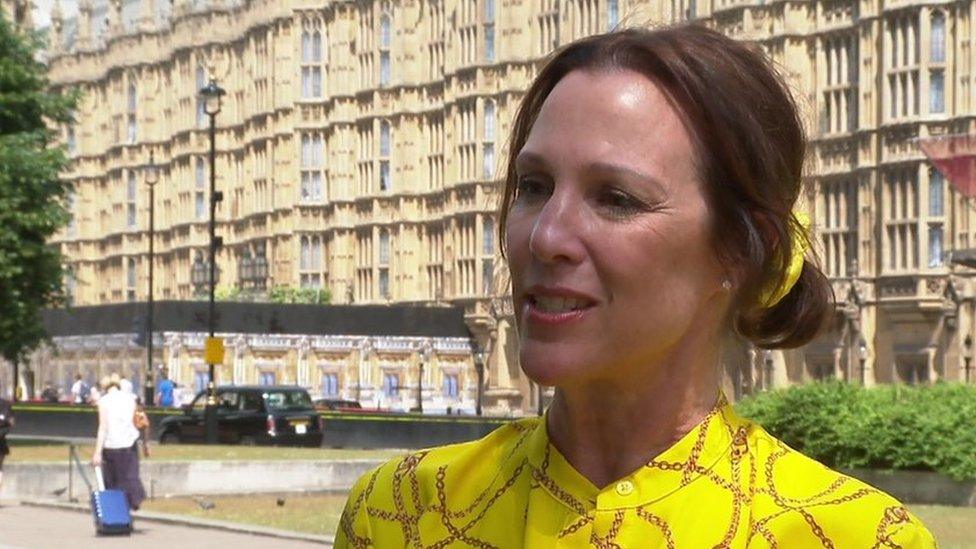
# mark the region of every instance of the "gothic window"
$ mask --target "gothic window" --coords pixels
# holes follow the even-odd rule
[[[388,14],[384,13],[380,19],[380,86],[386,86],[390,84],[391,78],[391,55],[390,51],[392,40],[392,17]]]
[[[128,143],[135,143],[137,135],[137,93],[135,83],[130,83],[127,92],[127,139]]]
[[[494,100],[485,100],[484,107],[483,141],[482,145],[483,179],[491,179],[494,177],[495,165],[495,145],[494,141],[495,131],[495,105]]]
[[[485,54],[485,60],[490,63],[495,61],[495,9],[494,0],[484,0],[484,21],[483,26]]]
[[[318,29],[302,31],[301,74],[301,98],[306,99],[321,98],[323,94],[322,85],[322,76],[323,72],[322,63],[322,34]]]
[[[929,93],[929,112],[935,114],[945,112],[945,86],[944,71],[940,70],[930,70],[929,81],[930,86]]]
[[[207,117],[205,109],[205,100],[199,95],[199,90],[203,89],[207,84],[205,71],[202,66],[198,66],[196,70],[196,88],[195,92],[196,98],[196,120],[198,128],[206,125]]]
[[[934,63],[944,63],[946,60],[946,19],[944,14],[937,10],[931,17],[930,46],[930,60]]]
[[[884,192],[887,196],[885,218],[885,239],[887,243],[887,257],[885,263],[887,270],[895,272],[917,269],[919,265],[918,256],[919,235],[918,208],[918,175],[915,167],[909,168],[892,168],[884,175]]]
[[[323,135],[319,132],[301,132],[300,169],[300,201],[304,203],[313,202],[321,202],[324,198],[323,188],[324,172],[323,152],[324,146]]]
[[[136,173],[131,169],[128,173],[126,195],[127,208],[126,223],[127,228],[131,229],[136,227],[137,221],[136,198],[137,192]]]
[[[205,199],[206,177],[206,168],[205,163],[202,157],[196,157],[195,172],[195,218],[202,219],[207,215]]]

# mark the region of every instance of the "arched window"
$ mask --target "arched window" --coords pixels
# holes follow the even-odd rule
[[[392,17],[388,14],[384,13],[380,19],[380,85],[384,86],[389,84],[391,80],[391,56],[390,51],[392,40]]]
[[[389,121],[383,119],[380,123],[380,157],[388,157],[391,153],[391,127]]]
[[[313,56],[312,35],[307,31],[302,32],[302,62],[307,63],[313,61]]]
[[[380,49],[390,49],[392,40],[391,37],[391,31],[392,21],[389,14],[384,13],[380,19]]]
[[[494,141],[495,137],[495,102],[489,99],[485,101],[484,108],[484,141]]]
[[[308,237],[304,236],[301,238],[300,261],[300,269],[305,270],[309,269],[310,261],[310,250],[309,241]]]
[[[495,252],[494,238],[495,236],[494,232],[495,230],[494,221],[492,217],[486,214],[482,219],[483,228],[483,255],[488,256],[493,256]]]
[[[941,63],[946,61],[946,18],[942,11],[937,11],[932,14],[931,21],[930,48],[930,61],[936,63]]]
[[[301,167],[309,167],[312,163],[312,144],[311,137],[307,134],[303,134],[301,142]]]
[[[206,166],[204,161],[202,157],[196,157],[195,176],[196,189],[202,189],[205,187],[206,179]]]
[[[619,22],[618,0],[607,0],[607,30],[610,31],[614,29]]]
[[[390,233],[385,229],[381,229],[379,236],[379,265],[384,266],[389,264],[390,248]]]
[[[206,121],[205,103],[203,98],[199,95],[199,90],[205,87],[207,83],[205,70],[202,66],[198,66],[196,70],[196,89],[195,94],[197,98],[197,125],[201,126],[205,125]]]
[[[315,31],[312,37],[312,61],[318,63],[322,62],[322,37],[320,31]]]

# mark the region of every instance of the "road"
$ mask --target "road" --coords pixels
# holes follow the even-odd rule
[[[137,547],[141,549],[171,549],[178,547],[211,548],[225,549],[230,547],[265,546],[285,549],[314,547],[321,548],[327,546],[310,542],[251,535],[206,528],[199,528],[136,520],[134,533],[127,537],[96,537],[90,514],[75,511],[17,505],[5,503],[0,508],[0,549],[63,549],[67,547],[74,549],[124,547]]]

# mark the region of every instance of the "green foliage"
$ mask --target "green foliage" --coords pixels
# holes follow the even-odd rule
[[[249,301],[249,300],[244,299],[243,292],[238,286],[216,286],[214,294],[215,301],[228,301],[232,302]]]
[[[783,442],[832,467],[924,470],[940,472],[956,479],[976,479],[976,387],[952,383],[914,387],[891,385],[867,389],[839,382],[809,384],[758,394],[735,404],[739,413],[754,420]]]
[[[285,285],[277,285],[272,287],[268,295],[268,301],[275,303],[292,303],[315,304],[326,304],[330,302],[331,297],[328,289],[304,288],[295,288]]]
[[[68,123],[77,100],[77,94],[60,95],[49,91],[45,67],[33,57],[41,44],[38,35],[24,33],[16,29],[0,15],[0,356],[12,362],[18,361],[46,337],[41,321],[40,309],[60,303],[64,271],[59,252],[46,241],[70,219],[64,206],[69,189],[58,177],[68,162],[62,150],[53,146],[53,134],[47,124]]]
[[[242,289],[235,286],[218,286],[215,290],[215,300],[220,301],[249,302],[263,302],[301,304],[328,304],[332,298],[328,289],[302,288],[295,288],[285,285],[276,285],[267,292]]]

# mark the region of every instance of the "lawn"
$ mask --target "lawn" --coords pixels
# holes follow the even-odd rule
[[[939,544],[940,549],[976,549],[976,507],[956,507],[925,505],[909,505],[910,510],[924,522],[934,534]]]
[[[312,495],[284,494],[277,495],[219,496],[200,498],[175,497],[171,498],[159,498],[143,503],[142,510],[258,525],[285,530],[297,531],[319,535],[331,535],[335,533],[347,494],[326,494]],[[214,504],[212,509],[204,510],[201,504]],[[278,498],[284,499],[284,505],[278,506]]]
[[[260,525],[274,528],[326,535],[334,535],[345,500],[345,494],[327,494],[320,495],[245,496],[209,497],[204,499],[182,498],[157,499],[144,503],[143,509],[153,511]],[[976,508],[969,508],[923,505],[911,505],[911,509],[930,529],[938,541],[941,549],[976,549]],[[199,502],[215,503],[214,509],[203,510]],[[276,501],[278,497],[284,498],[284,506],[278,506]]]
[[[315,460],[350,459],[384,459],[404,453],[397,450],[371,450],[242,446],[168,445],[151,444],[150,448],[152,460],[174,461],[197,460]],[[18,441],[11,441],[11,452],[6,462],[66,461],[68,457],[68,446],[61,444],[18,444]],[[82,444],[78,449],[80,459],[90,458],[94,447]]]

